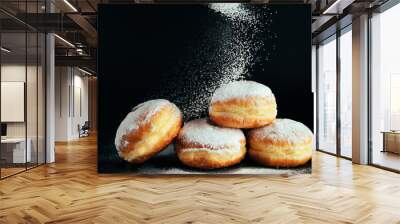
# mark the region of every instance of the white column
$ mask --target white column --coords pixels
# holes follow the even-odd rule
[[[47,104],[46,113],[46,146],[47,144],[46,153],[46,163],[51,163],[55,161],[55,147],[54,143],[55,127],[55,51],[54,34],[47,34],[46,39],[47,50],[46,55],[47,64],[46,88],[47,86],[46,93],[46,106]]]
[[[353,19],[352,30],[352,65],[353,63],[352,91],[353,96],[352,105],[352,159],[354,163],[361,164],[368,164],[368,15],[361,15],[360,17]]]
[[[55,45],[54,34],[50,33],[46,35],[46,97],[46,163],[50,163],[55,162],[55,146],[54,142],[55,130]],[[46,1],[47,12],[54,12],[54,6],[50,1]]]

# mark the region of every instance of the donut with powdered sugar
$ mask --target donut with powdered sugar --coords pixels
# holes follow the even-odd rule
[[[246,151],[246,141],[244,133],[240,129],[226,128],[217,126],[207,119],[197,119],[184,124],[184,125],[177,137],[175,145],[176,152],[181,162],[188,166],[203,169],[211,169],[227,167],[239,163],[244,158]]]
[[[312,158],[313,142],[313,133],[303,123],[288,119],[276,119],[272,124],[259,128],[254,129],[248,132],[247,138],[249,146],[249,156],[254,160],[262,165],[274,167],[294,167],[302,165],[308,162]]]
[[[255,128],[267,125],[274,121],[277,115],[277,107],[275,97],[270,88],[262,84],[252,81],[235,81],[222,86],[215,91],[211,99],[209,110],[210,119],[218,125],[223,127],[240,128]]]
[[[115,138],[115,145],[119,155],[123,159],[134,164],[142,163],[166,147],[177,135],[182,125],[182,113],[176,105],[164,99],[153,100],[147,101],[138,105],[132,109],[118,127]]]

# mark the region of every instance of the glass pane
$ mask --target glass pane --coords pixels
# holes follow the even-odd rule
[[[318,145],[319,149],[327,152],[336,153],[336,41],[333,37],[332,40],[324,44],[319,46],[318,51],[318,98]]]
[[[26,162],[31,160],[31,151],[26,149],[26,135],[25,102],[26,80],[27,69],[26,64],[26,33],[7,33],[3,32],[1,35],[1,44],[4,50],[1,50],[1,118],[2,127],[1,152],[1,169],[2,177],[8,176],[25,170]]]
[[[371,119],[372,123],[371,127],[372,139],[372,163],[398,170],[400,170],[400,103],[400,65],[399,61],[400,55],[400,31],[398,28],[398,23],[400,20],[400,5],[397,5],[392,8],[380,14],[375,15],[372,19],[372,63],[371,92]]]
[[[45,56],[46,58],[45,49],[45,35],[41,33],[38,36],[39,40],[38,44],[38,61],[39,59],[38,68],[38,75],[37,79],[38,83],[38,137],[38,144],[37,142],[38,150],[38,164],[42,164],[45,163]]]
[[[37,86],[38,74],[38,48],[37,50],[38,42],[38,36],[36,32],[30,32],[26,34],[28,39],[27,44],[28,52],[27,75],[26,86],[27,92],[26,97],[27,97],[26,101],[27,107],[26,106],[27,116],[27,135],[28,151],[30,147],[30,159],[27,164],[28,168],[33,167],[37,165],[38,155],[37,133],[38,131],[37,118],[38,112],[37,101],[38,95],[37,97],[38,90]]]
[[[341,145],[340,149],[343,156],[351,158],[352,156],[352,34],[351,30],[340,36],[340,76],[340,104],[341,136]]]
[[[37,156],[38,158],[37,149],[37,80],[38,66],[37,68],[38,60],[38,36],[36,31],[28,29],[27,32],[27,61],[26,92],[26,114],[27,122],[26,120],[27,130],[27,150],[32,152],[30,154],[30,159],[27,163],[27,167],[29,168],[37,166]],[[25,11],[28,13],[38,13],[38,5],[36,1],[32,2],[28,2]],[[27,17],[29,23],[33,24],[37,21],[36,17]]]

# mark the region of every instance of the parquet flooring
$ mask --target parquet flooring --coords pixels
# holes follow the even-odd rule
[[[17,173],[21,172],[25,170],[25,167],[18,168],[10,167],[12,168],[7,167],[5,168],[1,168],[1,173],[2,177],[6,177]]]
[[[94,136],[66,144],[56,144],[56,163],[40,167],[4,180],[0,181],[0,223],[175,223],[326,223],[371,223],[375,224],[400,223],[400,175],[368,166],[353,165],[351,162],[318,152],[313,156],[313,173],[309,175],[301,175],[286,177],[280,176],[136,176],[123,174],[113,175],[99,175],[96,171],[96,144]]]

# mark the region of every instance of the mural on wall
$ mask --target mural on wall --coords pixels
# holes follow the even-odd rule
[[[177,5],[100,5],[98,22],[99,34],[98,76],[99,88],[98,169],[101,173],[128,172],[152,174],[290,174],[311,172],[311,157],[313,146],[313,97],[311,89],[311,18],[310,7],[306,5],[280,5],[221,3],[207,4]]]

